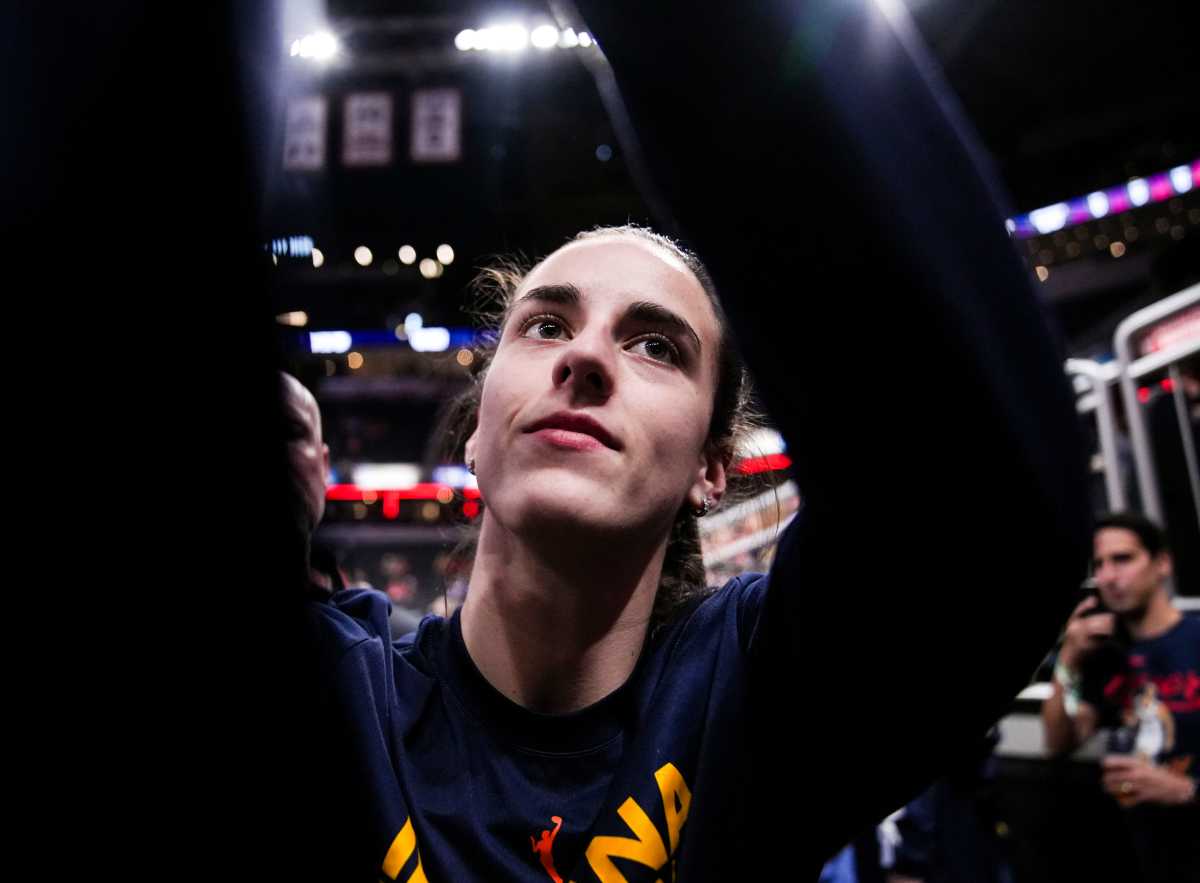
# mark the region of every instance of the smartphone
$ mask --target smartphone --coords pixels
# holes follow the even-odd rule
[[[1112,612],[1104,603],[1103,599],[1093,579],[1090,578],[1081,585],[1080,594],[1078,601],[1080,603],[1088,598],[1094,598],[1097,603],[1082,615],[1088,617]]]

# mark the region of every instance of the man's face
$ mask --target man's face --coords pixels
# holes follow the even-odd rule
[[[559,528],[566,523],[616,530],[669,527],[682,504],[699,505],[706,491],[717,498],[724,489],[724,469],[719,459],[706,455],[705,445],[714,397],[719,330],[709,299],[691,272],[671,254],[626,236],[568,244],[532,270],[517,293],[485,381],[476,431],[468,442],[468,457],[474,459],[489,515],[513,531]]]
[[[1117,615],[1135,613],[1145,610],[1156,592],[1162,587],[1169,572],[1169,558],[1164,553],[1152,558],[1142,544],[1137,534],[1124,528],[1108,527],[1097,531],[1094,537],[1094,577],[1104,604]]]
[[[323,443],[319,410],[311,394],[295,378],[287,377],[285,381],[285,416],[287,427],[289,469],[292,481],[301,494],[310,531],[320,522],[324,512],[327,474],[329,461],[329,448]]]

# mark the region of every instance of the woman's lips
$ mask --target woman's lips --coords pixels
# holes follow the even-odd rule
[[[607,446],[594,437],[585,433],[557,428],[543,428],[531,433],[556,448],[572,450],[590,450],[603,449]]]
[[[619,451],[622,447],[620,441],[599,421],[587,414],[569,411],[560,411],[549,415],[531,424],[525,431],[536,435],[544,431],[556,432],[561,434],[547,437],[546,441],[574,449],[592,449],[590,442],[585,443],[576,437],[581,437],[595,441],[600,445]]]

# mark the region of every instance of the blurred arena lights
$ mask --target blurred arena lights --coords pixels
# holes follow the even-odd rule
[[[360,266],[367,267],[372,263],[373,257],[371,250],[365,246],[358,246],[354,252],[354,257],[356,261]]]
[[[438,261],[427,258],[420,261],[419,270],[422,276],[427,279],[432,279],[440,277],[443,273],[444,269]]]
[[[276,317],[278,322],[281,324],[293,327],[305,327],[308,323],[308,316],[306,312],[300,311],[293,311],[280,314]]]
[[[791,459],[786,455],[782,453],[756,457],[748,457],[733,465],[733,471],[741,474],[748,475],[786,469],[791,466]]]
[[[436,251],[437,260],[444,265],[449,265],[453,263],[455,256],[453,248],[447,244],[440,244]]]
[[[398,251],[399,260],[405,265],[411,265],[416,261],[417,255],[416,250],[410,245],[403,245]]]
[[[371,487],[363,487],[356,483],[329,484],[326,491],[326,499],[330,501],[351,502],[361,502],[369,496],[373,499],[381,499],[386,503],[389,498],[396,500],[436,500],[445,487],[453,490],[448,484],[439,482],[425,483],[415,481],[410,483]],[[469,500],[480,500],[480,493],[476,486],[463,486],[461,490],[463,497]],[[372,467],[392,465],[392,466],[409,464],[371,464]],[[412,469],[419,468],[413,463]]]
[[[1187,166],[1178,166],[1170,170],[1169,174],[1172,185],[1177,193],[1184,194],[1193,188],[1193,171]]]
[[[427,327],[413,330],[409,332],[409,344],[414,351],[421,352],[442,352],[448,349],[450,344],[450,333],[448,329],[443,327]]]
[[[1065,226],[1070,215],[1070,207],[1065,203],[1060,203],[1035,210],[1029,214],[1030,221],[1037,232],[1042,234],[1054,232],[1061,229]]]
[[[339,354],[348,352],[352,345],[352,337],[348,331],[322,331],[320,332],[310,332],[309,337],[310,351],[314,354]]]
[[[308,257],[314,250],[314,240],[308,236],[290,236],[273,239],[265,248],[275,256]]]
[[[561,30],[550,24],[537,25],[531,31],[521,24],[509,23],[495,25],[477,29],[464,29],[456,35],[454,42],[457,49],[464,52],[474,51],[519,54],[528,49],[530,45],[539,50],[568,49],[579,47],[588,48],[596,43],[587,32],[576,33],[572,28]]]
[[[1189,163],[1144,177],[1134,178],[1124,184],[1095,191],[1089,194],[1034,210],[1027,214],[1014,216],[1006,221],[1006,227],[1012,236],[1025,239],[1146,205],[1163,202],[1192,190],[1200,181],[1200,157]]]
[[[1127,185],[1127,189],[1131,203],[1135,206],[1139,207],[1146,204],[1150,201],[1150,188],[1145,179],[1135,178],[1130,181]]]
[[[320,268],[324,263],[325,259],[323,253],[318,249],[314,248],[312,251],[312,261],[314,268]]]
[[[418,485],[421,475],[421,469],[416,463],[364,463],[354,467],[352,471],[352,481],[361,491],[370,492],[408,488]]]
[[[353,370],[358,370],[364,365],[364,358],[361,353],[355,352],[350,352],[347,357],[347,365]]]
[[[418,313],[411,313],[405,318],[403,330],[411,348],[417,352],[443,352],[449,348],[451,336],[449,329],[442,327],[423,327],[423,319]],[[399,337],[399,328],[396,335]]]
[[[542,25],[533,29],[530,35],[530,41],[535,48],[542,50],[547,50],[555,48],[560,38],[559,30],[554,25]]]
[[[290,48],[290,56],[303,58],[322,63],[330,60],[339,52],[339,45],[335,36],[327,31],[314,32],[292,42]]]
[[[478,486],[476,476],[470,473],[465,465],[444,465],[433,468],[433,479],[435,483],[458,489],[477,489]]]
[[[736,454],[738,458],[750,458],[782,453],[786,451],[786,442],[778,431],[769,427],[762,427],[750,433],[738,443]]]

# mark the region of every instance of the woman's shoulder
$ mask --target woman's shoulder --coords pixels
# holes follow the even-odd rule
[[[679,609],[663,626],[663,636],[706,633],[731,627],[743,641],[749,634],[759,616],[768,583],[768,574],[748,571],[731,578],[719,586],[712,586]]]
[[[372,589],[347,589],[335,593],[326,600],[310,603],[311,618],[315,622],[322,641],[329,649],[348,651],[366,641],[405,655],[417,653],[439,639],[447,621],[441,617],[431,614],[424,616],[415,629],[396,636],[390,620],[391,603],[383,593]]]

